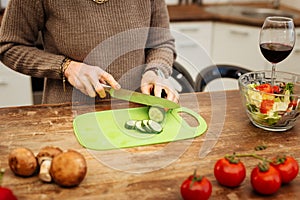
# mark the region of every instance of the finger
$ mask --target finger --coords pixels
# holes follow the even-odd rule
[[[80,80],[78,79],[74,79],[76,80],[72,80],[72,85],[77,89],[83,93],[83,94],[88,95],[88,94],[84,86]]]
[[[179,95],[176,90],[174,90],[170,88],[167,86],[166,85],[163,89],[165,94],[166,94],[165,98],[176,103],[180,102],[179,101]]]
[[[167,94],[167,99],[176,103],[178,103],[178,101],[177,97],[173,92],[169,91]]]
[[[95,74],[91,74],[93,75],[89,78],[95,92],[96,93],[101,97],[99,98],[103,98],[106,97],[106,93],[99,80],[98,79],[97,75]]]
[[[153,90],[153,85],[149,84],[150,85],[146,84],[148,85],[144,84],[146,85],[141,86],[141,91],[142,93],[150,95],[152,90]]]
[[[178,105],[179,101],[179,95],[175,90],[173,102],[177,103]]]
[[[175,90],[171,90],[171,91],[174,95],[174,99],[172,100],[176,103],[179,103],[179,95],[177,91]]]
[[[95,97],[96,95],[96,93],[92,84],[89,79],[85,78],[87,77],[82,77],[81,81],[84,87],[87,94],[91,97]]]
[[[95,91],[97,92],[100,97],[101,98],[105,98],[106,97],[106,93],[100,82],[99,81],[95,84],[94,88],[95,86]]]
[[[163,87],[158,84],[157,83],[154,87],[154,96],[161,97],[162,92],[163,88]]]
[[[103,72],[101,76],[102,81],[106,82],[113,88],[117,90],[121,88],[120,84],[114,79],[112,75],[106,72]]]

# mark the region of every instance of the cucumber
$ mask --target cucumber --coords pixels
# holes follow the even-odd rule
[[[165,110],[163,108],[156,106],[151,106],[149,109],[148,113],[149,119],[154,121],[160,123],[165,119]]]
[[[163,129],[163,128],[160,123],[159,123],[155,121],[150,119],[149,121],[148,119],[148,125],[151,129],[153,133],[160,133]]]
[[[144,127],[144,125],[143,125],[141,120],[137,121],[135,125],[136,129],[137,130],[143,133],[147,133],[147,131]]]
[[[142,120],[142,125],[144,129],[145,129],[147,133],[151,133],[154,131],[149,127],[148,122],[150,120]]]
[[[125,128],[128,129],[133,129],[137,130],[142,133],[156,134],[162,132],[163,128],[161,124],[164,121],[165,117],[165,110],[161,107],[155,106],[151,106],[153,107],[149,107],[148,114],[149,119],[134,120],[130,120],[125,123]]]
[[[125,123],[125,128],[128,129],[135,129],[136,127],[136,122],[138,121],[134,120],[130,120]]]

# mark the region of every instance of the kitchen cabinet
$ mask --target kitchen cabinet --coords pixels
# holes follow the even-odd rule
[[[5,9],[7,7],[9,0],[0,0],[0,10],[3,9]]]
[[[179,0],[165,0],[166,4],[169,5],[175,5],[179,4]]]
[[[195,82],[197,74],[204,68],[212,64],[211,56],[211,44],[213,33],[212,35],[213,22],[172,22],[170,25],[171,32],[175,39],[175,42],[177,54],[177,60],[181,65],[185,66],[191,75]]]
[[[184,56],[184,58],[194,65],[196,68],[191,67],[187,70],[195,77],[204,68],[214,63],[217,64],[233,64],[247,69],[253,71],[266,69],[267,63],[261,54],[258,43],[260,27],[252,27],[240,25],[235,25],[226,23],[212,22],[184,22],[178,23],[172,22],[171,27],[172,31],[177,31],[183,35],[175,35],[176,48],[180,57]],[[222,79],[222,82],[219,80],[212,81],[207,88],[212,91],[227,89],[237,89],[238,87],[237,80],[229,79]],[[207,55],[200,56],[201,53],[199,49],[203,48]]]
[[[193,75],[198,74],[204,67],[209,66],[209,63],[222,64],[230,64],[242,67],[252,71],[261,70],[271,70],[271,64],[265,60],[259,49],[259,39],[260,27],[256,27],[218,22],[184,22],[180,23],[171,23],[172,30],[176,30],[186,37],[180,36],[175,37],[176,41],[176,46],[179,56],[184,55],[187,60],[188,60],[196,66],[196,70],[188,70]],[[286,59],[277,65],[277,70],[298,73],[300,72],[300,68],[298,64],[300,61],[300,28],[296,28],[296,44],[290,56]],[[238,85],[237,80],[229,79],[222,79],[222,82],[218,80],[213,81],[208,84],[210,92],[224,89],[238,89]],[[208,56],[211,56],[211,60],[200,58],[196,50],[198,46],[194,44],[200,44],[206,52]]]
[[[243,25],[239,25],[217,22],[215,22],[213,26],[212,47],[212,58],[215,64],[226,64],[238,66],[247,69],[251,71],[260,70],[266,69],[267,65],[266,61],[260,52],[259,45],[259,37],[260,27],[252,27]],[[221,82],[219,79],[213,81],[208,84],[205,90],[211,91],[238,89],[238,81],[233,79],[223,78]]]
[[[240,66],[248,69],[253,71],[256,70],[271,70],[271,64],[265,60],[260,51],[258,43],[259,41],[259,37],[260,27],[252,27],[240,25],[235,25],[216,22],[214,25],[213,31],[212,54],[213,61],[216,63],[228,64],[232,64]],[[300,73],[300,68],[298,64],[300,61],[300,28],[296,28],[296,43],[294,48],[290,56],[283,61],[277,65],[277,70],[281,71],[285,71],[293,73]]]
[[[296,42],[293,50],[289,56],[284,60],[281,63],[277,64],[276,69],[279,71],[285,71],[300,74],[300,37],[300,28],[296,28]],[[269,64],[269,68],[271,71],[271,64]]]
[[[33,101],[32,92],[31,79],[30,77],[14,71],[7,67],[2,63],[0,61],[0,91],[1,95],[0,102],[0,107],[12,106],[27,105],[32,105]]]
[[[257,70],[262,70],[266,69],[267,63],[265,59],[262,55],[259,48],[259,37],[260,27],[252,27],[241,25],[228,24],[224,23],[220,23],[216,22],[213,29],[212,54],[213,61],[217,64],[233,64],[248,69],[252,71]]]

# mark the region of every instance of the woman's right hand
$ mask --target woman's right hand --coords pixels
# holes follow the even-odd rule
[[[115,89],[119,89],[121,87],[117,81],[113,78],[113,76],[102,69],[100,67],[88,65],[80,62],[72,61],[71,62],[65,71],[65,76],[70,84],[79,90],[83,93],[90,96],[90,97],[94,97],[98,94],[101,98],[103,98],[107,95],[104,89],[101,85],[101,83],[110,85],[111,87]]]

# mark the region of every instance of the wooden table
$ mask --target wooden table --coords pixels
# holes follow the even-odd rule
[[[117,150],[93,152],[82,147],[77,141],[74,135],[72,124],[74,116],[87,112],[136,106],[127,102],[115,101],[109,101],[95,106],[63,105],[46,105],[4,108],[0,108],[0,165],[6,169],[6,174],[3,180],[3,186],[11,188],[19,199],[39,200],[44,199],[157,199],[181,199],[179,188],[184,179],[193,173],[196,167],[199,173],[206,176],[211,180],[213,187],[212,199],[297,199],[300,195],[300,180],[299,176],[290,184],[281,188],[277,193],[269,197],[264,197],[257,194],[251,188],[249,175],[252,169],[259,161],[252,158],[243,159],[247,169],[247,177],[240,187],[233,189],[226,188],[218,185],[213,174],[213,168],[216,161],[227,153],[252,153],[255,146],[263,144],[269,146],[266,150],[257,152],[260,155],[270,157],[282,153],[292,155],[299,161],[300,157],[300,122],[290,131],[280,133],[268,132],[255,127],[250,123],[242,107],[238,90],[225,92],[187,94],[181,95],[181,105],[200,113],[206,120],[209,128],[205,134],[194,139],[162,144],[153,145]],[[87,176],[77,188],[62,188],[55,184],[42,183],[37,177],[24,178],[15,176],[8,167],[7,160],[9,152],[16,147],[28,147],[36,154],[45,145],[54,145],[64,149],[73,149],[83,154],[87,160],[88,168]],[[188,122],[193,120],[184,117]]]

